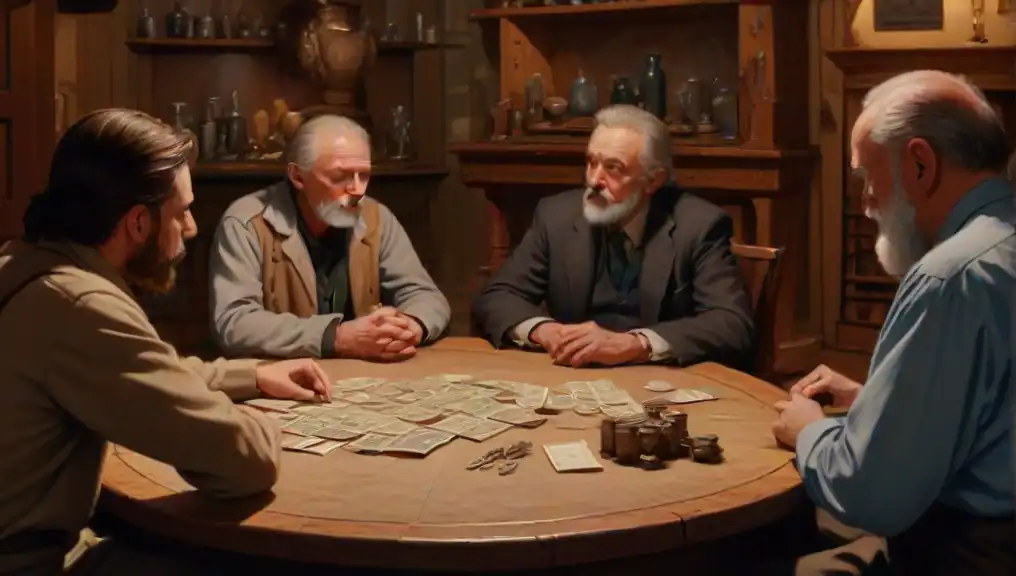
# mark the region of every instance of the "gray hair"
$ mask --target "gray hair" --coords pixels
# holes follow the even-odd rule
[[[335,115],[323,115],[315,117],[301,125],[293,139],[289,144],[287,152],[287,160],[295,164],[302,170],[310,170],[325,150],[321,146],[330,144],[336,138],[342,136],[353,137],[361,140],[369,145],[370,139],[369,135],[364,128],[354,121],[346,117]]]
[[[673,158],[669,131],[665,123],[652,114],[638,107],[622,104],[610,106],[599,111],[595,116],[596,126],[602,126],[608,128],[625,128],[636,132],[644,136],[645,142],[639,158],[643,168],[648,172],[663,170],[669,179],[673,168]]]
[[[1000,172],[1005,169],[1008,159],[1008,142],[1002,122],[982,92],[964,77],[931,70],[921,70],[902,74],[888,80],[870,90],[862,102],[863,114],[871,120],[870,141],[886,146],[894,156],[909,139],[920,138],[926,140],[938,155],[955,165],[971,172]]]

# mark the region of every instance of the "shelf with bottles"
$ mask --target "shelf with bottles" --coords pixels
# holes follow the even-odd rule
[[[633,11],[641,11],[693,6],[727,4],[738,4],[740,0],[627,0],[606,2],[590,0],[577,4],[564,0],[557,0],[549,5],[546,1],[541,5],[533,5],[517,0],[502,0],[501,7],[475,10],[470,13],[470,18],[475,20],[540,16],[564,16],[584,14],[600,14]]]
[[[275,48],[276,44],[273,38],[213,38],[209,39],[201,38],[129,38],[125,43],[129,50],[136,54],[148,54],[159,53],[163,54],[178,53],[217,52],[244,52],[267,51]]]
[[[197,162],[192,169],[192,177],[196,180],[219,180],[242,179],[259,180],[282,179],[285,175],[285,163],[278,161],[223,161]],[[448,168],[423,162],[384,160],[373,164],[371,172],[372,178],[393,179],[422,178],[441,179],[448,175]]]

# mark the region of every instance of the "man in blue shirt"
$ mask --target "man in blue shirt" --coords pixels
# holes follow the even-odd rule
[[[878,341],[865,386],[822,367],[792,387],[790,400],[776,405],[781,414],[774,424],[775,438],[796,450],[798,468],[809,496],[815,504],[841,522],[887,539],[889,562],[895,574],[1016,574],[1016,528],[1014,513],[1012,349],[1012,300],[1016,290],[1016,239],[1012,183],[1004,176],[1009,148],[1002,123],[980,91],[962,78],[936,71],[916,71],[892,79],[868,93],[851,135],[852,169],[866,181],[863,207],[880,228],[875,250],[887,273],[903,278]],[[836,406],[849,409],[845,417],[826,418],[814,396],[828,393]]]

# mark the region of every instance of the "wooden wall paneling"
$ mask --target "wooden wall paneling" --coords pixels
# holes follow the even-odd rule
[[[820,284],[823,296],[822,305],[822,331],[827,347],[838,347],[837,327],[840,317],[843,265],[842,261],[843,247],[842,232],[844,165],[844,159],[849,160],[849,149],[846,145],[850,126],[844,116],[843,91],[843,74],[835,64],[824,55],[825,50],[838,47],[842,40],[844,27],[849,25],[844,19],[837,0],[819,0],[819,39],[823,53],[820,72],[821,98],[819,105],[823,113],[823,126],[819,142],[823,161],[821,165],[821,216],[817,226],[821,231],[821,253]]]
[[[816,157],[816,165],[812,172],[808,205],[807,266],[808,289],[807,308],[807,334],[822,334],[822,246],[821,212],[822,208],[822,184],[821,159]],[[821,135],[821,69],[823,58],[819,33],[819,15],[820,9],[818,0],[809,0],[808,7],[807,38],[808,42],[808,72],[807,79],[809,88],[807,93],[808,115],[808,144],[813,149],[818,149]]]

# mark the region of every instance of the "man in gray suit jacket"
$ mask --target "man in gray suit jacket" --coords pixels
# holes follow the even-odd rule
[[[365,195],[371,172],[370,137],[357,123],[339,116],[316,117],[302,126],[291,144],[287,180],[239,199],[227,209],[216,232],[210,256],[211,306],[214,332],[221,347],[232,355],[344,357],[391,361],[412,357],[417,347],[441,337],[450,322],[450,306],[421,263],[403,227],[387,207]]]
[[[600,111],[588,146],[587,189],[569,191],[543,199],[537,206],[533,224],[503,266],[474,302],[473,317],[495,347],[509,344],[546,350],[558,364],[575,366],[668,361],[682,365],[711,360],[739,366],[748,360],[753,339],[751,304],[730,246],[733,222],[724,210],[667,184],[673,164],[667,127],[651,114],[632,106],[618,105]]]

